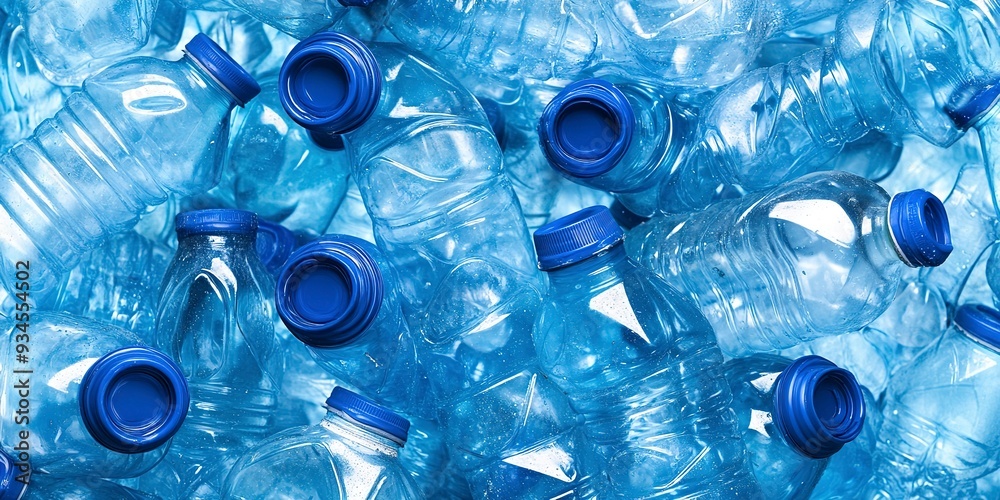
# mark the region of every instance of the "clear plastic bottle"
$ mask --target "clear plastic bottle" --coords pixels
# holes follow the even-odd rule
[[[17,24],[17,20],[6,15],[0,10],[0,68],[0,150],[5,151],[18,141],[30,136],[39,123],[55,114],[62,106],[66,97],[64,91],[46,79],[39,69],[33,54],[29,51],[23,27]]]
[[[345,35],[325,31],[301,42],[286,59],[280,78],[283,105],[292,118],[310,130],[318,141],[341,133],[354,165],[353,175],[374,223],[376,243],[399,275],[404,312],[421,335],[418,354],[441,401],[441,421],[451,446],[454,466],[466,473],[474,490],[491,497],[536,496],[588,491],[597,474],[578,453],[585,444],[579,437],[578,418],[562,393],[538,372],[530,330],[538,303],[538,274],[534,266],[525,224],[509,180],[503,172],[501,151],[480,104],[458,82],[397,45],[374,43],[370,48]]]
[[[160,500],[161,497],[94,477],[54,478],[46,474],[32,475],[30,486],[19,500]],[[13,498],[17,499],[16,494]]]
[[[536,321],[534,333],[540,368],[571,398],[574,407],[583,416],[588,439],[607,461],[612,497],[643,498],[655,495],[680,496],[698,494],[744,498],[760,496],[730,405],[733,397],[721,372],[722,355],[715,344],[711,327],[692,302],[657,276],[630,260],[621,244],[624,234],[605,207],[591,207],[543,226],[533,234],[540,268],[548,274],[550,286]]]
[[[375,242],[372,219],[368,214],[357,184],[351,176],[347,181],[348,187],[344,199],[324,234],[344,234],[360,238],[373,243]]]
[[[2,186],[0,221],[4,236],[0,239],[1,267],[4,285],[10,287],[16,261],[30,259],[33,264],[33,290],[53,286],[57,273],[73,266],[85,249],[95,246],[103,237],[129,229],[148,206],[162,203],[169,193],[193,194],[207,190],[218,181],[218,162],[223,153],[231,109],[252,99],[260,90],[255,81],[206,36],[197,36],[186,45],[187,54],[179,63],[139,57],[122,62],[85,81],[82,91],[70,95],[63,109],[37,127],[32,137],[13,146],[0,160]]]
[[[6,395],[0,402],[0,434],[4,448],[12,451],[20,462],[29,461],[32,473],[63,477],[88,476],[122,478],[138,476],[155,466],[167,451],[171,439],[181,428],[188,411],[189,387],[179,366],[160,351],[143,346],[136,336],[125,330],[105,324],[60,313],[34,312],[18,321],[13,317],[4,320],[3,329],[7,335],[4,361],[11,367],[0,375]]]
[[[629,255],[690,295],[713,324],[721,350],[732,357],[751,352],[777,350],[822,336],[858,330],[878,317],[892,302],[904,267],[940,266],[952,251],[947,214],[941,201],[921,189],[891,197],[872,181],[841,171],[810,174],[775,188],[738,199],[721,202],[695,214],[659,216],[634,228],[625,242]]]
[[[866,408],[865,423],[858,437],[846,445],[838,452],[829,458],[827,465],[820,479],[809,498],[813,500],[844,500],[856,498],[870,479],[874,468],[873,461],[877,444],[877,437],[882,421],[881,408],[876,397],[866,387],[862,386]]]
[[[342,235],[325,235],[303,246],[292,254],[277,279],[276,304],[278,313],[287,329],[308,348],[318,363],[338,380],[342,380],[379,404],[395,408],[413,423],[417,441],[402,451],[400,461],[414,479],[423,495],[432,499],[439,489],[447,455],[440,430],[435,423],[437,402],[423,366],[418,363],[415,342],[402,313],[396,275],[383,254],[372,244],[358,238]]]
[[[177,217],[178,250],[165,276],[157,312],[156,345],[178,361],[189,381],[192,404],[186,425],[178,434],[170,453],[179,473],[190,483],[200,482],[209,488],[218,488],[232,463],[247,449],[271,431],[284,360],[272,322],[273,304],[269,299],[273,291],[273,281],[254,250],[258,222],[254,213],[236,210],[217,209],[181,213]]]
[[[2,8],[18,19],[24,28],[30,49],[37,59],[40,68],[49,80],[63,86],[77,85],[115,61],[136,53],[146,45],[157,8],[158,0],[6,0]]]
[[[698,140],[683,164],[664,185],[660,197],[662,210],[675,214],[701,208],[711,202],[718,184],[737,184],[750,191],[768,188],[806,173],[836,155],[844,144],[876,128],[895,137],[911,132],[941,147],[957,141],[967,123],[956,125],[949,111],[953,93],[962,91],[965,85],[997,72],[993,48],[999,30],[995,21],[1000,13],[994,3],[946,2],[933,4],[880,0],[852,2],[838,17],[836,41],[832,47],[817,49],[781,65],[755,70],[726,87],[700,115]]]
[[[852,373],[819,356],[806,356],[793,360],[771,355],[757,355],[727,361],[722,370],[732,390],[734,401],[733,405],[755,474],[765,498],[776,500],[806,498],[813,492],[831,458],[861,434],[868,412],[878,408],[868,408],[863,389]]]
[[[875,474],[863,496],[867,498],[937,497],[946,498],[963,497],[975,489],[975,480],[997,469],[996,453],[1000,446],[1000,425],[995,417],[1000,408],[1000,392],[995,382],[1000,361],[1000,312],[987,306],[966,304],[956,310],[952,326],[940,340],[920,353],[912,363],[894,375],[888,389],[875,459]]]
[[[247,452],[236,464],[227,479],[223,499],[253,500],[265,497],[296,498],[355,498],[397,500],[416,500],[420,497],[411,480],[399,463],[401,448],[405,447],[410,424],[406,419],[380,404],[337,386],[326,401],[327,415],[318,425],[293,428],[269,437]]]

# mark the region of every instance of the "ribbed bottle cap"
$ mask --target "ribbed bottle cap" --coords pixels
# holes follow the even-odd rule
[[[990,307],[978,304],[965,304],[957,309],[954,318],[954,324],[965,333],[982,342],[996,349],[1000,349],[1000,312]]]
[[[971,82],[961,87],[952,94],[950,101],[945,107],[945,111],[959,129],[965,130],[974,126],[993,109],[1000,98],[1000,78],[994,78],[987,81]]]
[[[610,171],[623,157],[630,143],[635,124],[634,111],[623,93],[609,82],[599,79],[588,79],[572,83],[560,92],[545,108],[540,118],[538,132],[542,149],[551,164],[571,177],[585,178],[597,176]]]
[[[80,384],[79,395],[81,416],[89,433],[98,443],[113,451],[129,454],[143,453],[157,448],[167,442],[180,428],[187,414],[189,402],[189,395],[187,382],[179,366],[171,359],[160,352],[147,347],[136,346],[119,349],[100,358],[85,374]]]
[[[256,80],[227,53],[205,34],[199,32],[185,46],[185,52],[194,59],[214,77],[216,81],[228,90],[237,101],[240,106],[244,105],[260,93],[261,89]]]
[[[27,485],[15,479],[18,473],[14,458],[4,450],[0,448],[0,500],[17,500],[21,498]]]
[[[494,100],[487,97],[483,97],[477,96],[476,98],[483,109],[489,121],[492,130],[501,148],[503,150],[505,146],[506,122],[504,112],[500,105]]]
[[[279,224],[262,219],[258,219],[257,236],[255,244],[256,251],[261,261],[272,275],[276,275],[280,270],[297,245],[296,236],[292,231]]]
[[[341,134],[356,129],[366,121],[374,111],[381,95],[382,78],[380,68],[372,52],[362,43],[354,38],[344,34],[330,31],[315,34],[298,43],[286,57],[279,74],[279,94],[282,105],[290,117],[305,128],[326,133]]]
[[[539,266],[542,271],[548,271],[586,259],[621,242],[624,237],[624,233],[607,208],[603,206],[592,206],[551,222],[537,229],[533,235]]]
[[[942,202],[932,194],[924,190],[915,190],[896,194],[889,202],[888,220],[890,234],[898,252],[904,263],[911,267],[934,267],[944,263],[952,251],[950,228],[947,212]]]
[[[384,292],[384,283],[382,273],[375,259],[377,248],[362,239],[344,235],[325,235],[301,247],[290,256],[278,276],[276,284],[276,305],[279,316],[292,334],[306,345],[322,348],[333,347],[349,343],[367,330],[376,318],[380,309]]]
[[[326,406],[340,411],[354,421],[362,425],[373,428],[381,432],[384,436],[404,445],[411,422],[401,416],[369,399],[339,386],[334,388],[326,402]]]
[[[206,209],[180,213],[175,218],[175,229],[179,238],[197,234],[255,234],[258,228],[258,220],[256,214],[248,211],[232,209]]]
[[[783,370],[775,382],[773,421],[791,446],[807,457],[820,459],[829,457],[841,449],[843,445],[855,439],[862,431],[867,410],[861,387],[852,373],[819,356],[806,356],[796,360]]]

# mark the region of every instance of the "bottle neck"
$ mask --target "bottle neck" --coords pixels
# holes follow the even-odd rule
[[[189,249],[223,251],[239,251],[256,252],[255,244],[256,240],[256,233],[247,234],[233,233],[231,234],[192,234],[181,237],[178,237],[178,250],[180,251]]]
[[[185,53],[181,61],[188,69],[190,73],[196,77],[197,81],[207,88],[211,89],[232,108],[236,106],[239,102],[229,89],[220,83],[216,77],[210,72],[196,59]]]
[[[623,242],[618,242],[613,246],[604,250],[593,256],[578,262],[556,269],[547,272],[552,291],[558,295],[560,290],[573,290],[582,286],[592,289],[601,287],[621,281],[627,269],[633,265],[629,260]]]
[[[339,410],[328,408],[327,414],[320,424],[325,429],[352,442],[393,458],[398,457],[402,445],[379,430],[358,422]]]

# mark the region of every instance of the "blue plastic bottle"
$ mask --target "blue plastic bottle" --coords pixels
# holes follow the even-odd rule
[[[952,327],[940,340],[920,353],[912,363],[894,375],[888,388],[875,460],[875,475],[864,494],[866,498],[938,497],[943,498],[965,498],[975,487],[975,480],[997,469],[996,453],[1000,448],[1000,423],[994,418],[1000,407],[1000,392],[996,383],[997,370],[1000,365],[1000,312],[987,306],[966,304],[956,310]]]
[[[189,483],[202,482],[210,488],[220,486],[229,467],[246,449],[270,433],[284,359],[272,323],[272,301],[273,281],[256,254],[257,219],[254,213],[236,210],[217,209],[180,213],[176,220],[178,250],[164,278],[157,312],[156,344],[179,363],[190,383],[192,404],[187,423],[179,433],[171,450],[172,460]]]
[[[729,82],[748,68],[764,40],[783,31],[838,12],[844,3],[837,0],[823,0],[812,2],[762,2],[751,0],[732,3],[713,2],[694,4],[673,1],[651,4],[647,2],[606,0],[587,2],[549,0],[530,2],[518,1],[445,4],[429,1],[368,0],[376,17],[385,19],[386,25],[400,41],[421,52],[443,67],[454,67],[460,72],[494,77],[545,80],[552,78],[574,78],[587,69],[639,77],[675,87],[716,87]]]
[[[426,497],[433,497],[437,491],[447,456],[441,433],[433,422],[437,401],[423,367],[418,363],[414,339],[402,315],[396,275],[382,253],[372,244],[358,238],[342,235],[324,235],[294,252],[278,276],[275,301],[278,313],[287,329],[308,348],[318,363],[338,380],[342,380],[379,404],[397,409],[417,426],[416,441],[401,453],[401,462],[417,483],[418,488]]]
[[[502,165],[501,152],[481,106],[456,81],[396,45],[372,44],[371,49],[342,34],[326,31],[301,42],[284,62],[279,89],[287,113],[320,140],[341,133],[355,165],[353,174],[373,220],[377,244],[399,276],[405,312],[421,336],[418,354],[441,401],[441,421],[452,449],[454,466],[466,473],[474,490],[492,497],[556,495],[570,491],[583,492],[593,489],[596,472],[578,455],[585,446],[578,436],[577,418],[562,393],[537,371],[530,329],[538,303],[537,278],[524,221]]]
[[[82,91],[69,96],[66,106],[53,117],[39,125],[32,137],[17,144],[0,158],[0,207],[0,223],[4,236],[0,241],[0,266],[5,286],[10,287],[16,261],[30,259],[33,265],[33,290],[52,286],[56,274],[73,266],[79,255],[105,237],[131,228],[139,214],[149,206],[162,203],[170,192],[191,194],[203,191],[217,183],[218,167],[224,148],[230,109],[247,102],[260,91],[255,81],[203,34],[186,45],[187,56],[174,63],[147,58],[135,58],[112,67],[85,82]]]
[[[870,479],[873,471],[873,459],[876,451],[877,437],[882,421],[881,408],[876,397],[866,387],[862,386],[866,410],[865,422],[860,434],[852,441],[844,445],[842,449],[830,457],[820,479],[809,498],[813,500],[839,500],[856,498]]]
[[[5,151],[18,141],[31,135],[38,124],[56,113],[63,105],[65,98],[64,91],[43,76],[33,55],[29,51],[23,27],[18,25],[16,18],[11,18],[0,10],[0,52],[3,56],[0,63],[0,150]]]
[[[279,85],[283,107],[292,119],[311,131],[319,144],[343,140],[353,165],[353,176],[373,220],[376,241],[400,275],[406,310],[424,312],[440,289],[463,274],[461,266],[491,267],[490,274],[529,279],[538,276],[532,263],[526,227],[510,183],[503,170],[502,153],[483,110],[473,96],[448,75],[439,72],[398,45],[375,43],[368,47],[353,38],[336,32],[324,32],[304,40],[291,51],[282,68]],[[460,314],[449,320],[458,324],[467,320]]]
[[[234,113],[231,136],[220,184],[208,194],[220,199],[225,206],[256,212],[261,218],[277,222],[294,231],[307,231],[319,236],[329,226],[344,197],[347,187],[347,179],[351,166],[346,151],[332,152],[319,146],[311,140],[307,131],[298,126],[288,117],[279,103],[276,73],[261,77],[262,93],[251,103]]]
[[[67,478],[54,478],[44,474],[32,475],[31,483],[20,500],[106,500],[110,499],[119,500],[159,500],[161,497],[124,486],[108,481],[91,477]],[[0,498],[8,498],[2,494],[2,488],[0,488]],[[12,499],[18,499],[17,495],[13,495]]]
[[[411,480],[398,462],[401,448],[405,447],[410,423],[404,418],[385,407],[341,387],[336,387],[326,401],[327,415],[318,425],[293,428],[272,436],[247,452],[236,464],[227,479],[223,499],[253,500],[270,496],[294,498],[351,498],[407,500],[420,498]]]
[[[566,178],[578,184],[613,193],[618,201],[630,212],[641,217],[649,217],[657,213],[661,204],[661,187],[687,160],[692,143],[704,139],[696,134],[696,121],[692,111],[675,103],[661,91],[646,84],[622,80],[585,79],[568,85],[550,101],[540,116],[538,126],[541,147],[552,166]],[[883,134],[873,131],[844,147],[840,155],[815,165],[808,171],[843,170],[874,179],[884,177],[899,158],[900,147]],[[730,197],[723,181],[707,187],[716,198]]]
[[[732,396],[720,370],[722,356],[715,344],[710,325],[689,300],[658,277],[629,259],[622,244],[624,234],[605,207],[591,207],[547,224],[533,234],[540,268],[548,274],[550,286],[535,324],[534,335],[540,367],[568,395],[585,420],[586,436],[607,460],[612,495],[627,498],[641,498],[656,494],[676,496],[698,493],[714,496],[753,497],[760,495],[731,408]]]
[[[904,267],[928,267],[943,264],[952,250],[947,213],[939,199],[922,189],[890,196],[869,180],[844,172],[815,173],[766,191],[716,204],[695,214],[659,216],[634,228],[625,242],[629,255],[690,295],[712,323],[722,351],[731,356],[757,351],[777,350],[819,337],[854,331],[873,321],[891,304]]]
[[[808,497],[822,476],[830,458],[861,434],[869,411],[862,388],[852,373],[819,356],[806,356],[793,360],[771,355],[757,355],[725,362],[723,372],[735,398],[733,405],[755,474],[765,498],[778,500]]]
[[[539,119],[538,134],[541,147],[552,166],[566,178],[589,187],[613,193],[624,206],[637,215],[647,217],[654,215],[658,209],[659,185],[685,156],[693,118],[672,105],[661,91],[649,85],[624,81],[616,84],[600,79],[587,79],[570,84],[546,106]]]
[[[838,18],[836,42],[832,47],[812,51],[783,65],[753,71],[721,92],[701,115],[697,142],[686,161],[665,185],[660,198],[664,211],[680,212],[703,207],[710,202],[717,184],[738,184],[751,191],[766,188],[806,173],[835,155],[843,145],[875,127],[894,136],[912,132],[942,147],[957,141],[967,123],[955,124],[948,109],[955,92],[964,92],[965,85],[996,72],[990,61],[998,54],[991,40],[1000,34],[994,21],[999,13],[993,4],[946,2],[934,5],[890,0],[870,0],[852,3]],[[932,38],[939,43],[925,43]]]
[[[157,0],[45,0],[36,2],[25,0],[6,0],[0,3],[0,8],[19,19],[25,31],[30,49],[37,59],[41,69],[49,80],[61,85],[77,85],[112,63],[137,52],[147,44],[157,4]]]
[[[38,309],[61,311],[106,322],[129,330],[148,343],[152,342],[158,296],[158,289],[174,250],[157,244],[132,231],[110,237],[100,246],[85,254],[77,266],[65,273],[50,298],[34,295],[34,306]]]
[[[356,182],[352,177],[347,180],[348,186],[344,199],[324,234],[344,234],[360,238],[373,243],[375,242],[372,219],[368,213]]]
[[[869,325],[860,331],[817,338],[781,351],[781,356],[791,359],[812,355],[821,356],[853,374],[859,383],[876,395],[881,395],[887,385],[891,372],[898,366],[897,353],[901,349],[896,336],[904,337],[907,333],[902,326],[889,330],[890,334]],[[922,316],[923,309],[910,309],[907,315],[914,316],[913,321],[929,320],[930,314]],[[897,293],[897,300],[908,301],[910,297],[905,290]],[[938,304],[927,303],[929,310]],[[910,302],[910,306],[920,306]],[[907,320],[897,320],[903,323]]]
[[[188,410],[189,388],[181,370],[175,362],[159,351],[143,346],[134,334],[116,327],[60,313],[32,313],[27,320],[28,336],[13,318],[5,319],[3,328],[6,332],[4,363],[7,368],[1,374],[5,395],[0,401],[0,435],[4,448],[11,451],[19,461],[29,461],[33,472],[62,477],[87,476],[122,478],[140,475],[156,465],[166,453],[171,439],[181,428]],[[13,370],[31,370],[30,374]]]

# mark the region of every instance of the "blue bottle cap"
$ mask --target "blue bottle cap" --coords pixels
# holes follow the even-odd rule
[[[588,258],[621,242],[624,238],[624,232],[614,219],[611,213],[606,207],[598,205],[586,208],[548,223],[535,231],[533,236],[539,267],[542,271],[549,271],[575,263]]]
[[[633,109],[623,93],[609,82],[599,79],[586,79],[571,84],[565,88],[545,107],[539,121],[538,132],[543,152],[554,167],[572,177],[587,178],[597,176],[610,171],[623,157],[630,143],[635,124]]]
[[[896,194],[889,202],[888,219],[889,231],[898,253],[905,264],[911,267],[935,267],[944,263],[952,251],[950,228],[947,212],[942,202],[932,194],[924,190],[915,190]]]
[[[332,409],[338,410],[357,423],[377,430],[386,437],[402,445],[406,442],[410,423],[407,419],[369,399],[337,385],[332,391],[326,402],[326,406]]]
[[[120,349],[107,354],[92,365],[81,380],[79,394],[81,416],[90,435],[100,444],[113,451],[129,454],[143,453],[157,448],[167,442],[180,428],[187,414],[190,399],[187,382],[179,366],[170,358],[158,351],[147,347],[135,346]]]
[[[255,244],[256,251],[261,261],[272,275],[277,274],[280,270],[297,245],[296,235],[290,230],[279,224],[262,219],[258,219],[257,236]]]
[[[175,230],[179,238],[191,235],[202,234],[255,234],[258,228],[258,220],[256,214],[248,211],[233,209],[206,209],[185,212],[178,214],[175,218]]]
[[[381,307],[384,291],[383,275],[373,256],[378,249],[362,239],[344,235],[325,235],[301,247],[290,256],[277,278],[276,287],[276,307],[280,318],[293,335],[307,345],[320,348],[336,347],[351,342],[369,328],[376,318]]]
[[[1000,312],[990,307],[978,304],[965,304],[957,309],[954,318],[954,325],[973,338],[995,349],[1000,350]]]
[[[797,359],[782,371],[775,382],[773,421],[789,445],[807,457],[820,459],[829,457],[841,449],[843,445],[855,439],[862,431],[867,411],[861,387],[852,373],[819,356],[810,355]]]
[[[371,51],[357,39],[344,34],[330,31],[315,34],[298,43],[286,57],[279,74],[279,97],[284,108],[290,117],[306,129],[335,134],[347,133],[363,124],[373,113],[381,95],[382,80],[380,67]]]
[[[217,82],[230,92],[240,106],[244,105],[260,93],[261,88],[254,78],[227,53],[205,34],[199,32],[185,46],[185,52],[195,60],[215,78]]]
[[[978,121],[987,115],[1000,99],[1000,78],[994,78],[987,81],[970,82],[956,90],[951,96],[950,101],[946,106],[944,110],[959,129],[966,130],[976,125]]]
[[[477,96],[476,99],[480,104],[489,120],[490,126],[501,148],[504,149],[505,143],[506,122],[504,113],[499,103],[494,100],[487,97],[483,97]]]
[[[17,467],[14,458],[4,450],[0,448],[0,500],[19,500],[22,496],[27,485],[24,483],[15,479],[18,474]]]

